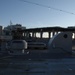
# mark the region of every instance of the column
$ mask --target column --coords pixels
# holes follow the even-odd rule
[[[74,40],[75,38],[75,32],[74,34]]]
[[[51,37],[51,32],[48,32],[49,36],[50,39]]]
[[[55,34],[55,33],[53,30],[52,34],[52,38]]]
[[[42,38],[43,32],[40,32],[40,38]]]

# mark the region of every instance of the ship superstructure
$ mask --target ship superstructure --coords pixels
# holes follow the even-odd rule
[[[72,53],[74,50],[74,36],[75,28],[72,28],[68,27],[70,28],[55,27],[48,27],[38,28],[34,28],[26,29],[26,27],[24,27],[20,24],[15,24],[17,25],[10,25],[6,27],[4,27],[4,30],[1,25],[0,30],[0,45],[1,51],[9,52],[12,55],[21,55],[19,54],[23,55],[22,54],[24,55],[24,52],[29,53],[31,54],[27,54],[29,55],[25,57],[32,57],[36,55],[38,56],[39,54],[42,55],[41,57],[45,55],[45,56],[47,55],[51,55],[46,57],[50,57],[52,55],[61,55],[59,54],[66,55],[68,54],[72,55]],[[39,53],[44,53],[43,55]],[[63,48],[68,48],[66,49]]]

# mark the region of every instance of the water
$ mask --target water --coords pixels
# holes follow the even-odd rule
[[[26,60],[28,59],[24,60],[26,59],[20,59],[22,58],[19,59],[15,58],[17,59],[13,58],[15,59],[9,58],[7,59],[1,59],[0,62],[0,75],[51,75],[49,74],[54,75],[75,75],[75,58],[70,58],[56,59],[47,59],[43,60],[45,59],[41,60],[43,59],[38,60],[34,60],[30,59]]]

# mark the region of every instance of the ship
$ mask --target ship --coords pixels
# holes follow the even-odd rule
[[[75,30],[74,26],[73,28],[71,27],[66,28],[58,27],[48,27],[38,28],[34,28],[26,29],[26,27],[24,27],[20,24],[15,24],[17,25],[9,25],[3,29],[1,25],[0,28],[0,51],[1,49],[0,54],[0,58],[6,58],[11,57],[15,58],[19,57],[17,58],[32,59],[45,59],[56,58],[71,57],[73,58],[75,54],[74,49],[75,51],[75,45],[74,43],[75,39],[74,34]]]

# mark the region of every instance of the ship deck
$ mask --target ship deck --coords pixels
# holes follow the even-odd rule
[[[37,60],[27,59],[29,60],[21,59],[6,59],[0,60],[0,75],[7,75],[5,74],[10,75],[74,75],[75,73],[75,58],[63,58],[61,59],[45,59]]]

